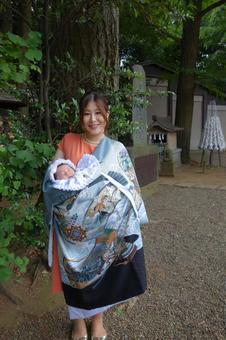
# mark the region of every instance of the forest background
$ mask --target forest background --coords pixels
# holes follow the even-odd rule
[[[78,101],[84,92],[93,88],[103,90],[109,98],[111,115],[110,134],[126,142],[136,125],[132,122],[131,115],[134,100],[139,105],[144,105],[150,93],[132,93],[132,80],[136,75],[132,70],[133,64],[150,60],[173,70],[173,77],[178,79],[176,114],[176,125],[185,128],[179,135],[178,146],[182,148],[182,162],[189,162],[190,139],[193,105],[193,95],[194,87],[197,82],[207,87],[211,93],[225,99],[226,81],[226,1],[190,0],[175,1],[133,0],[129,1],[85,0],[44,0],[38,1],[32,0],[10,1],[0,0],[0,94],[11,94],[27,105],[17,110],[1,110],[0,129],[0,260],[0,283],[9,280],[13,273],[19,276],[25,271],[29,262],[29,253],[25,251],[32,247],[41,257],[45,249],[47,236],[44,224],[41,185],[44,172],[59,140],[67,131],[78,131]]]

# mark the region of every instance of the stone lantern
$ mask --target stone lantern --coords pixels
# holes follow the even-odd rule
[[[148,130],[149,138],[149,143],[158,146],[160,149],[160,162],[161,160],[161,155],[164,149],[167,147],[172,155],[172,159],[175,164],[175,166],[179,166],[181,163],[181,149],[177,148],[177,132],[183,130],[183,128],[178,127],[172,124],[169,119],[168,117],[164,117],[152,116],[153,121],[152,122],[149,126]]]

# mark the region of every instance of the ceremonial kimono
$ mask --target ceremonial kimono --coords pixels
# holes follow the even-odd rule
[[[146,213],[133,166],[126,149],[120,142],[104,137],[92,155],[92,161],[85,157],[77,164],[75,179],[71,180],[54,181],[53,172],[53,164],[48,168],[43,185],[44,197],[46,208],[46,221],[49,227],[49,264],[52,264],[52,241],[53,229],[56,235],[60,269],[63,290],[66,302],[70,306],[90,310],[119,303],[144,292],[146,288],[146,276],[145,271],[142,240],[140,226],[148,222]]]

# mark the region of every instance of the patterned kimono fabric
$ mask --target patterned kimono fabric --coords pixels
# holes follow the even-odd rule
[[[144,292],[146,288],[146,276],[144,263],[143,246],[140,225],[147,223],[147,217],[132,163],[123,144],[105,137],[93,153],[100,163],[102,174],[86,187],[78,191],[69,191],[57,190],[53,188],[47,171],[43,186],[44,195],[47,211],[46,221],[50,228],[49,249],[49,261],[51,266],[52,260],[53,229],[56,237],[60,273],[65,300],[69,306],[69,311],[72,315],[77,309],[78,313],[74,318],[87,317],[99,312],[114,304],[127,300]],[[87,313],[79,314],[80,310]]]

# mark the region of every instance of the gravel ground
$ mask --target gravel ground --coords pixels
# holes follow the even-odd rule
[[[188,339],[226,339],[225,328],[225,245],[226,237],[225,230],[226,212],[225,208],[226,196],[226,191],[176,187],[160,185],[157,192],[145,199],[150,218],[150,224],[143,229],[146,255],[146,261],[148,276],[148,291],[139,298],[131,300],[128,304],[118,306],[106,313],[106,325],[110,339],[134,340],[145,339],[179,340]],[[47,313],[39,318],[24,315],[24,323],[17,329],[12,332],[8,330],[0,332],[0,339],[27,340],[41,339],[45,340],[68,339],[70,326],[64,307],[51,313]]]

